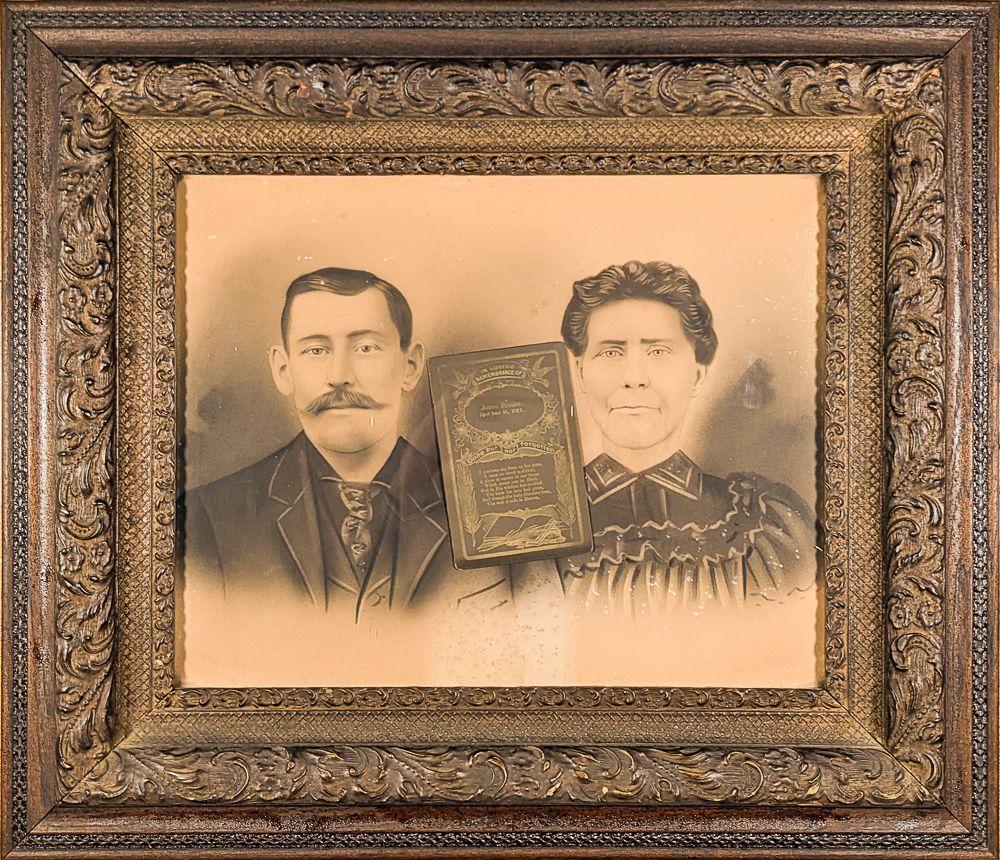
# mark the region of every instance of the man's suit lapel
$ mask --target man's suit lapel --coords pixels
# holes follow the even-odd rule
[[[424,578],[429,566],[448,534],[439,476],[424,456],[402,439],[403,446],[402,461],[393,481],[399,512],[398,534],[394,554],[391,546],[381,546],[368,582],[369,589],[389,575],[393,579],[391,605],[402,608],[410,602]],[[277,525],[292,558],[314,603],[321,608],[325,605],[325,580],[321,537],[309,467],[307,441],[301,433],[288,447],[276,466],[269,487],[269,496],[284,508],[277,514]],[[353,575],[345,578],[345,589],[358,593]]]
[[[278,462],[269,485],[270,498],[284,507],[277,516],[276,523],[291,556],[315,605],[322,608],[325,604],[325,590],[322,548],[313,490],[309,470],[305,436],[301,433],[288,447]]]
[[[392,602],[393,607],[403,608],[412,600],[426,573],[431,561],[445,540],[448,533],[439,476],[423,455],[407,444],[407,448],[396,477],[397,495],[400,518]]]

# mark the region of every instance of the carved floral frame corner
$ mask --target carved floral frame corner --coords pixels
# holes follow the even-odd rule
[[[971,588],[971,803],[968,827],[948,832],[795,835],[742,833],[720,847],[905,848],[973,852],[987,849],[988,650],[989,545],[984,481],[973,486],[972,570],[963,586],[945,556],[956,475],[948,475],[950,291],[958,289],[949,267],[950,241],[948,118],[942,62],[932,59],[877,61],[705,61],[621,60],[511,61],[83,60],[61,57],[51,230],[58,239],[52,294],[54,407],[51,461],[55,492],[52,599],[56,779],[62,806],[97,809],[178,804],[607,804],[945,809],[946,775],[958,748],[946,742],[950,628],[966,621],[949,610],[949,588]],[[116,351],[120,272],[134,263],[117,253],[121,223],[118,158],[124,147],[146,145],[132,127],[146,118],[395,121],[497,117],[548,119],[737,116],[874,117],[884,120],[887,179],[887,228],[884,275],[884,523],[887,717],[884,736],[854,748],[624,745],[244,745],[232,748],[179,749],[153,745],[123,734],[116,702],[118,584],[124,560],[116,557],[116,492],[120,482],[135,479],[119,469],[118,368],[134,356]],[[35,850],[101,844],[85,836],[29,832],[27,817],[27,609],[30,603],[29,519],[16,517],[7,538],[12,560],[12,828],[19,846]],[[30,318],[27,238],[14,228],[8,317],[12,328],[9,443],[12,505],[29,511],[28,446],[46,444],[28,427]],[[173,246],[173,181],[183,172],[328,172],[331,162],[246,160],[150,153],[158,168],[144,179],[155,202],[157,249]],[[173,523],[169,487],[156,498],[151,518],[153,602],[161,610],[151,671],[169,686],[172,678]],[[27,87],[16,66],[31,28],[54,24],[51,14],[18,11],[14,19],[12,209],[24,212],[28,192]],[[454,846],[501,847],[715,845],[710,838],[657,831],[632,840],[590,833],[564,843],[543,834],[514,831],[492,835],[452,834]],[[515,161],[483,162],[465,155],[414,164],[386,156],[333,166],[348,171],[506,172]],[[150,353],[158,395],[148,420],[172,434],[174,359],[171,342],[162,340]],[[393,847],[392,836],[373,834],[271,835],[273,847]],[[972,332],[977,428],[987,428],[988,324],[976,315]],[[159,252],[150,267],[152,306],[163,327],[173,325],[174,261]],[[846,615],[844,566],[827,567],[828,620]],[[841,344],[827,343],[828,398],[837,399],[850,333]],[[166,834],[146,838],[151,847],[240,844],[240,836],[221,834],[200,842]],[[991,305],[987,255],[981,246],[971,264],[982,313]],[[767,706],[767,691],[706,691],[705,698],[739,707],[756,696]],[[404,691],[387,692],[390,702],[413,696],[469,705],[462,692]],[[843,304],[845,274],[827,268],[828,315]],[[832,634],[826,644],[831,690],[848,644]],[[828,542],[847,542],[837,510],[827,510]],[[162,469],[172,469],[176,451],[161,443],[152,455]],[[973,92],[973,122],[985,122],[983,80]],[[967,25],[982,45],[988,42],[985,18],[969,14]],[[584,164],[586,170],[618,172],[630,168],[609,158]],[[988,472],[987,435],[978,435],[973,457]],[[559,690],[528,694],[534,707],[559,699]],[[656,702],[675,707],[689,691],[665,692]],[[281,692],[253,691],[258,707]],[[607,691],[600,696],[653,695],[648,691]],[[685,165],[693,173],[712,169],[705,160]],[[359,14],[357,26],[391,17]],[[976,205],[987,196],[981,184],[971,190]],[[849,237],[831,231],[827,243],[846,243]],[[827,484],[845,480],[828,469]],[[419,835],[398,845],[420,847]]]

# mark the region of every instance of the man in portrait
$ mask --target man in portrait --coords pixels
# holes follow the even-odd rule
[[[692,400],[700,395],[718,346],[710,310],[697,284],[685,270],[664,262],[633,262],[611,266],[576,283],[562,322],[562,337],[575,358],[580,385],[602,438],[603,451],[584,468],[595,540],[593,552],[556,562],[564,592],[574,606],[599,612],[651,617],[666,610],[684,608],[698,612],[715,607],[782,601],[816,588],[815,517],[790,488],[755,474],[739,472],[720,477],[704,472],[682,449],[686,416]]]
[[[399,289],[369,272],[326,267],[295,279],[287,289],[280,324],[282,341],[269,350],[270,369],[278,391],[289,399],[303,427],[291,442],[251,466],[188,492],[183,501],[184,520],[183,561],[188,584],[223,596],[348,612],[355,621],[389,611],[502,606],[510,602],[507,574],[496,569],[458,571],[452,566],[440,475],[437,466],[400,435],[400,412],[405,396],[416,388],[424,371],[424,347],[413,339],[412,309]]]

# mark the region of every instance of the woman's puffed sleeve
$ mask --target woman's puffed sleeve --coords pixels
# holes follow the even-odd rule
[[[746,597],[774,602],[817,588],[820,566],[820,544],[816,517],[807,504],[788,486],[753,475],[732,476],[732,487],[743,495],[742,501],[753,511],[750,519],[753,523],[747,536],[749,544],[746,560]]]

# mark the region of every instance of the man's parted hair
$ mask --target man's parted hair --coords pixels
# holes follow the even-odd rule
[[[342,268],[325,268],[299,276],[293,281],[287,290],[281,317],[281,331],[283,343],[287,349],[288,324],[292,302],[296,297],[305,293],[318,291],[350,296],[357,295],[369,289],[376,289],[385,297],[391,318],[399,333],[401,349],[406,350],[411,345],[413,325],[411,308],[402,293],[393,285],[369,272]]]
[[[676,309],[679,313],[685,333],[694,348],[696,362],[707,366],[714,358],[719,343],[713,327],[711,311],[701,294],[699,286],[684,269],[659,261],[647,262],[631,261],[621,265],[610,266],[593,276],[577,281],[573,286],[573,295],[565,311],[561,329],[563,340],[576,357],[582,356],[587,347],[589,318],[595,310],[611,303],[629,299],[642,299],[658,301]]]

